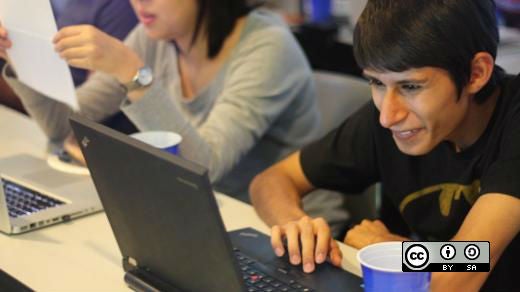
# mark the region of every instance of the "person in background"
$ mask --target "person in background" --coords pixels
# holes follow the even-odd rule
[[[497,4],[498,12],[504,22],[504,25],[520,29],[520,0],[495,0],[496,4]]]
[[[381,182],[383,193],[399,211],[409,228],[421,240],[444,241],[489,241],[491,272],[432,273],[431,291],[518,291],[516,264],[520,261],[520,185],[520,74],[508,75],[494,63],[499,39],[495,15],[495,5],[493,0],[369,0],[355,29],[354,40],[355,57],[371,85],[373,100],[344,122],[339,128],[266,170],[255,178],[250,187],[252,202],[260,217],[272,227],[271,241],[276,255],[281,256],[288,252],[291,264],[302,264],[304,272],[311,272],[329,257],[334,264],[341,265],[341,253],[335,241],[331,239],[329,227],[323,219],[309,217],[300,206],[302,197],[315,188],[326,188],[353,194],[376,182]],[[344,243],[357,248],[380,242],[409,240],[389,231],[384,222],[366,220],[346,232]],[[284,237],[287,241],[287,249],[283,243]]]
[[[125,38],[130,31],[134,28],[137,23],[137,18],[129,2],[125,0],[51,0],[51,3],[58,29],[68,26],[82,24],[89,24],[108,34],[121,40]],[[0,77],[0,104],[4,104],[21,112],[25,112],[20,100],[12,90],[6,85],[4,80]],[[71,67],[71,72],[75,86],[81,85],[88,77],[88,70]],[[0,60],[1,68],[5,64],[5,60]]]
[[[70,26],[84,24],[92,25],[107,34],[120,40],[124,40],[130,31],[135,27],[138,22],[137,17],[129,1],[125,0],[51,0],[51,2],[58,29]],[[89,73],[86,69],[71,67],[71,72],[75,86],[78,86],[85,82]]]
[[[72,66],[95,71],[77,91],[81,114],[97,122],[121,109],[141,131],[162,130],[177,132],[184,138],[180,146],[181,156],[207,167],[210,178],[217,190],[245,201],[249,201],[247,189],[250,180],[259,172],[315,138],[319,130],[319,114],[316,104],[312,73],[306,59],[287,26],[273,12],[248,6],[244,0],[130,0],[141,23],[130,34],[124,43],[89,25],[69,26],[60,30],[54,40],[57,52]],[[20,83],[9,65],[2,68],[4,76],[22,99],[27,109],[51,140],[61,141],[71,132],[68,119],[72,111],[69,107],[48,98]],[[0,53],[11,45],[6,30],[0,27]]]
[[[0,105],[3,105],[22,113],[26,113],[20,100],[12,90],[6,83],[2,77],[0,77]],[[0,67],[2,67],[6,64],[4,59],[0,59]]]

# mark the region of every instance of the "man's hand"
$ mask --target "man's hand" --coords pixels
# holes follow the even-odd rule
[[[368,220],[364,220],[360,223],[348,231],[344,239],[344,243],[358,249],[360,249],[366,246],[374,243],[392,241],[405,241],[409,239],[390,233],[389,231],[383,223],[379,220],[372,221]]]
[[[298,265],[302,262],[304,272],[309,273],[315,270],[315,264],[321,264],[329,257],[332,263],[337,266],[341,265],[342,254],[336,242],[331,236],[330,229],[326,221],[322,218],[312,218],[305,216],[298,220],[291,221],[283,225],[273,225],[271,232],[271,243],[275,252],[279,257],[284,255],[285,251],[283,243],[284,237],[287,241],[287,246],[290,262],[294,265]]]
[[[271,244],[277,256],[283,256],[286,251],[282,241],[286,239],[289,259],[292,264],[296,265],[303,264],[303,271],[309,273],[315,270],[315,264],[323,263],[329,257],[331,263],[337,266],[341,265],[342,254],[336,241],[332,238],[330,228],[324,218],[311,218],[307,216],[301,207],[301,200],[302,196],[315,188],[305,176],[300,163],[299,152],[295,152],[288,157],[274,165],[255,177],[250,187],[251,199],[257,213],[266,223],[272,226],[271,235]]]
[[[90,25],[77,25],[62,28],[56,35],[53,41],[55,45],[55,49],[66,62],[71,66],[94,71],[101,71],[117,78],[120,83],[126,83],[131,81],[137,70],[144,65],[142,61],[136,53],[117,39],[105,33]]]

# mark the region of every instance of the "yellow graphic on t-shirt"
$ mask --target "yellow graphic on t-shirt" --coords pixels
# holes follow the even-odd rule
[[[480,190],[480,180],[476,180],[470,185],[464,185],[452,183],[446,183],[428,187],[406,196],[399,206],[400,212],[402,213],[408,204],[415,200],[427,195],[434,195],[440,191],[439,200],[439,206],[441,214],[446,217],[450,214],[451,207],[454,200],[459,200],[462,195],[470,205],[473,205],[478,197]]]

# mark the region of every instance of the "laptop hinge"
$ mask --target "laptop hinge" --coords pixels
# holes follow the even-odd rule
[[[151,271],[138,267],[132,265],[132,261],[128,261],[125,257],[123,260],[123,265],[126,272],[124,276],[124,280],[126,283],[132,290],[140,292],[183,292],[182,290],[165,281],[154,275]]]
[[[11,220],[9,216],[6,198],[4,192],[4,182],[2,176],[0,176],[0,231],[4,232],[8,234],[12,233],[11,224]]]

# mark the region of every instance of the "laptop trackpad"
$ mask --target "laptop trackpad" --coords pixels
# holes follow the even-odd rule
[[[84,179],[84,176],[78,175],[67,175],[51,169],[43,169],[45,170],[40,170],[32,172],[27,174],[22,177],[23,179],[40,185],[49,187],[54,188],[62,187],[66,185],[75,183]]]

